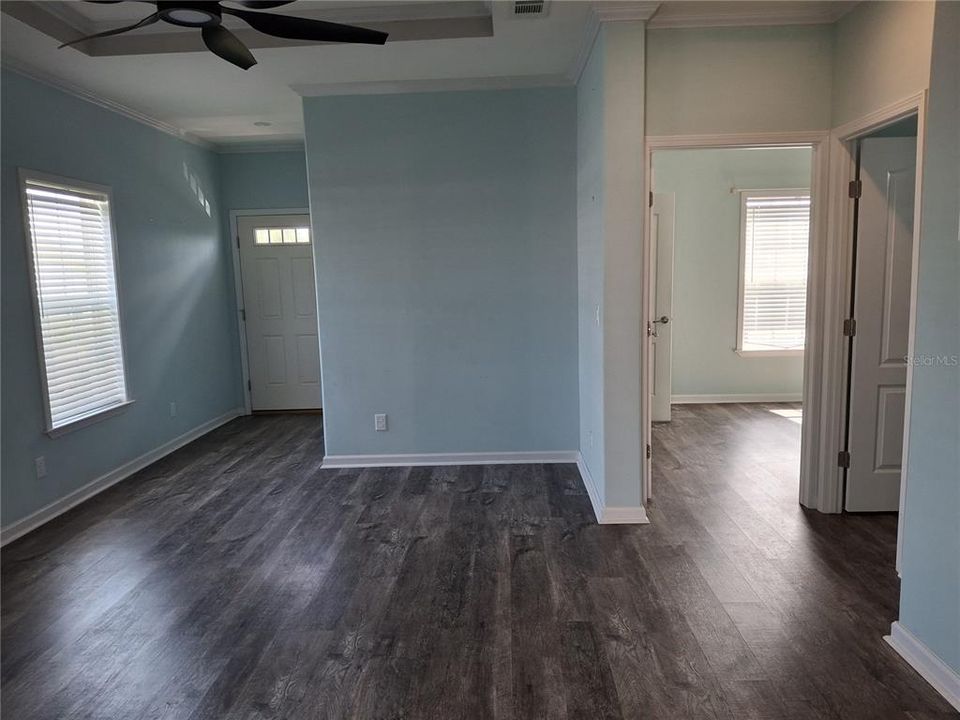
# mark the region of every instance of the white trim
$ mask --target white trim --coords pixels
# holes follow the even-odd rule
[[[829,131],[804,131],[795,131],[750,133],[702,134],[647,136],[645,140],[648,150],[663,149],[700,148],[705,149],[735,147],[792,147],[814,145],[827,142],[829,135]]]
[[[601,23],[631,21],[647,21],[656,13],[662,2],[655,2],[616,0],[604,0],[593,3],[593,11]]]
[[[603,516],[597,519],[600,524],[649,524],[649,520],[643,505],[639,506],[605,506],[603,510]]]
[[[576,463],[585,487],[597,520],[598,524],[649,524],[649,520],[644,506],[628,507],[624,506],[618,507],[606,507],[601,499],[598,486],[586,465],[581,453],[577,452]]]
[[[596,517],[599,524],[603,516],[603,502],[599,491],[599,487],[590,472],[580,452],[576,452],[576,463]]]
[[[898,621],[892,623],[890,635],[884,636],[884,640],[941,695],[956,709],[960,712],[960,674],[948,665],[936,655]]]
[[[779,3],[769,3],[763,10],[745,13],[739,11],[735,13],[709,12],[711,11],[672,16],[660,17],[656,15],[649,21],[651,29],[777,26],[832,24],[849,12],[858,3],[854,2],[840,2],[835,0],[824,9],[819,7],[795,9],[788,4],[781,8]]]
[[[525,88],[567,86],[571,85],[571,79],[565,74],[546,74],[538,75],[474,77],[462,78],[413,79],[404,80],[300,84],[290,85],[291,89],[302,97],[397,94],[451,91],[471,91],[521,89]]]
[[[754,394],[712,394],[690,395],[671,395],[671,404],[715,404],[738,403],[767,403],[790,402],[800,402],[803,398],[802,393],[758,393]]]
[[[584,26],[578,51],[573,61],[565,74],[568,84],[577,84],[588,61],[602,23],[629,21],[647,21],[654,16],[661,4],[660,2],[625,2],[621,0],[609,0],[593,3]]]
[[[213,430],[243,414],[242,409],[236,408],[199,426],[95,479],[80,488],[0,530],[0,545],[5,545],[55,518],[164,457]]]
[[[398,454],[368,455],[325,455],[322,461],[322,468],[385,467],[470,465],[503,464],[534,464],[577,463],[577,451],[546,451],[544,452],[500,452],[454,453]]]
[[[578,51],[566,74],[567,79],[574,85],[578,84],[583,71],[587,64],[600,28],[600,21],[597,13],[591,10],[588,15],[583,31]]]
[[[779,197],[787,194],[807,198],[809,208],[812,202],[810,187],[800,188],[737,189],[740,199],[738,298],[737,329],[735,353],[743,357],[776,357],[803,356],[805,352],[804,348],[746,349],[743,346],[746,266],[746,236],[747,206],[749,198]],[[810,232],[808,223],[808,235],[807,248],[809,257],[810,241]],[[805,283],[805,298],[808,291]]]
[[[215,150],[218,154],[274,153],[290,152],[305,153],[305,144],[303,140],[281,140],[273,141],[266,139],[255,141],[225,141],[216,145]]]
[[[243,296],[238,221],[240,217],[283,215],[306,215],[310,217],[310,209],[298,208],[292,209],[241,209],[229,211],[230,230],[231,234],[229,240],[232,250],[236,314],[237,319],[241,358],[242,386],[244,401],[244,414],[251,414],[252,410],[248,356],[248,345],[246,335],[246,324],[244,320],[245,305]],[[312,242],[310,254],[314,253]]]
[[[119,271],[119,262],[115,210],[111,187],[83,180],[56,175],[23,167],[18,167],[18,181],[22,215],[21,219],[26,246],[30,292],[35,325],[35,341],[39,364],[45,423],[45,432],[53,438],[89,425],[112,416],[126,409],[133,401],[130,390],[128,357],[126,350],[122,295]],[[35,265],[34,246],[28,209],[27,186],[31,182],[57,187],[63,190],[98,195],[106,198],[112,254],[113,281],[117,307],[117,326],[123,375],[124,400],[87,415],[55,427],[52,420],[46,357],[43,341],[39,290]]]
[[[848,344],[842,334],[842,322],[849,312],[853,233],[852,204],[847,195],[847,184],[855,175],[854,145],[857,139],[912,115],[918,116],[915,206],[921,208],[922,166],[925,131],[925,112],[927,91],[923,90],[897,102],[839,126],[831,131],[829,176],[830,198],[827,244],[823,261],[823,286],[819,291],[824,303],[822,322],[822,354],[817,359],[821,366],[814,380],[819,387],[821,408],[817,416],[819,420],[818,453],[808,461],[819,480],[811,506],[823,512],[840,513],[844,503],[842,471],[837,467],[837,453],[841,450],[845,431],[845,407],[847,391],[846,365],[848,361]],[[899,571],[904,524],[907,520],[904,510],[909,448],[909,418],[912,394],[913,368],[908,363],[905,399],[905,412],[896,567]],[[914,242],[911,275],[908,356],[914,353],[918,262],[921,237],[921,212],[914,213]],[[805,465],[802,461],[801,475]]]
[[[130,107],[95,94],[68,81],[5,55],[2,58],[2,67],[28,78],[54,88],[74,97],[83,100],[174,137],[209,150],[215,149],[214,144],[166,122],[140,112]]]
[[[813,149],[811,176],[811,225],[807,301],[807,339],[804,356],[804,378],[802,402],[807,416],[801,430],[801,460],[799,490],[800,502],[808,507],[823,509],[816,500],[821,486],[817,472],[821,467],[815,460],[823,458],[818,431],[823,379],[819,372],[821,345],[826,332],[821,310],[825,302],[820,289],[824,283],[824,276],[832,267],[825,263],[824,258],[828,251],[828,188],[827,147],[830,140],[830,132],[804,130],[793,132],[703,134],[672,136],[647,136],[645,140],[644,161],[645,185],[650,191],[655,191],[652,181],[652,158],[654,151],[660,149],[754,147],[792,147],[809,144]],[[641,422],[646,442],[650,442],[652,424],[649,403],[648,343],[644,342],[641,358]],[[648,216],[643,228],[641,276],[647,279],[652,271],[651,258],[650,222]],[[645,460],[643,481],[645,497],[650,497],[652,481],[650,460]],[[646,322],[651,316],[649,292],[642,295],[642,321]],[[836,450],[832,458],[836,464]]]

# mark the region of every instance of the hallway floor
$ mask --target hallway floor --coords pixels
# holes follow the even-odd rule
[[[363,719],[654,718],[933,720],[958,715],[880,639],[897,615],[894,516],[826,516],[796,505],[799,425],[778,406],[678,406],[672,423],[655,427],[654,501],[648,526],[598,526],[575,466],[547,465],[323,470],[320,423],[309,415],[250,417],[235,420],[4,549],[2,556],[2,713],[16,719],[297,718]]]

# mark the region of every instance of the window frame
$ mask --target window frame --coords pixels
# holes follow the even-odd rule
[[[39,365],[44,417],[44,432],[51,437],[56,437],[116,415],[127,409],[134,401],[130,391],[128,357],[126,350],[120,279],[119,274],[117,237],[112,188],[86,181],[19,167],[18,180],[21,205],[21,214],[28,270],[29,284],[34,322],[34,334]],[[123,364],[124,400],[98,411],[55,427],[52,421],[46,359],[43,344],[39,291],[37,284],[33,242],[30,224],[27,185],[32,182],[68,191],[105,195],[108,208],[114,284],[116,294],[120,352]]]
[[[744,189],[739,191],[740,202],[739,253],[738,257],[739,271],[738,294],[737,302],[738,306],[737,329],[735,352],[742,357],[803,357],[806,351],[806,337],[803,347],[791,349],[774,349],[766,350],[744,349],[743,343],[745,288],[746,234],[746,220],[747,202],[748,198],[777,197],[785,195],[802,195],[807,197],[812,207],[812,197],[811,188],[786,188]],[[812,231],[808,229],[807,247],[808,251],[808,261],[806,270],[805,301],[809,291],[809,262],[810,236]]]

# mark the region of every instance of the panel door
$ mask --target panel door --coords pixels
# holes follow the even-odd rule
[[[849,440],[850,464],[847,474],[845,508],[850,511],[896,511],[899,506],[903,437],[912,269],[916,143],[916,138],[869,138],[862,141],[861,152],[862,193],[859,205],[854,303],[856,330],[853,340]]]
[[[240,218],[238,224],[251,402],[252,410],[292,410],[319,409],[321,405],[320,366],[315,280],[309,215],[273,215]]]
[[[654,197],[651,219],[651,257],[655,267],[655,276],[653,280],[651,309],[653,317],[649,318],[655,333],[651,338],[653,364],[652,373],[651,419],[655,422],[671,421],[671,359],[672,303],[675,206],[675,195],[671,193],[656,193]]]

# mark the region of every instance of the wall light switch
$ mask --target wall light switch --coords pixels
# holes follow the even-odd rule
[[[169,411],[170,417],[175,417],[177,414],[177,407],[176,402],[171,402],[169,405]]]
[[[387,415],[383,413],[379,413],[374,415],[375,421],[375,431],[387,431]]]
[[[46,477],[47,471],[45,460],[45,456],[41,456],[36,458],[35,459],[35,468],[36,476],[38,479]]]

